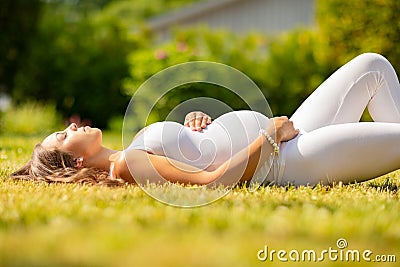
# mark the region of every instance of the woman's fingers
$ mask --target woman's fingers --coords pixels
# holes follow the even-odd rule
[[[282,142],[291,140],[299,134],[299,130],[294,128],[294,126],[293,122],[289,120],[286,116],[281,116],[283,117],[278,117],[274,118],[275,129],[276,133],[276,142]]]
[[[203,120],[205,121],[205,128],[209,123],[210,125],[212,120],[211,117],[209,115],[205,114],[206,115]]]
[[[199,116],[198,115],[194,121],[194,130],[201,131],[202,127],[202,125],[203,117]],[[193,129],[192,126],[191,128]]]
[[[195,112],[191,112],[189,113],[185,116],[184,125],[191,128],[193,125],[194,127],[194,120],[196,119],[196,115]]]
[[[211,117],[204,113],[199,111],[195,111],[197,112],[192,112],[188,114],[185,118],[185,122],[184,125],[190,128],[195,131],[203,131],[201,130],[207,127],[207,125],[211,123]]]
[[[206,128],[209,123],[210,125],[211,121],[211,117],[203,113],[204,116],[200,118],[202,119],[200,121],[199,119],[199,124],[196,124],[197,130],[200,126],[201,129],[199,130]]]

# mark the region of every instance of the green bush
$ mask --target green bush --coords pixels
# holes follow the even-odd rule
[[[130,56],[130,78],[126,80],[124,87],[128,94],[134,94],[143,82],[155,73],[175,64],[197,60],[215,61],[229,65],[243,72],[251,78],[259,87],[268,100],[274,114],[280,114],[291,115],[300,104],[333,70],[324,51],[324,41],[315,30],[299,29],[292,32],[271,38],[259,33],[253,33],[246,36],[237,36],[223,31],[213,32],[203,28],[176,31],[171,40],[163,44],[133,52]],[[215,98],[222,101],[235,110],[249,108],[246,104],[227,90],[217,89],[204,84],[196,86],[191,85],[190,90],[174,90],[170,92],[159,101],[151,114],[149,122],[165,119],[166,115],[178,104],[192,97],[203,96]]]
[[[17,101],[32,99],[39,101],[52,101],[65,118],[78,113],[82,119],[88,119],[101,128],[116,123],[107,121],[123,113],[130,96],[147,78],[166,67],[187,61],[204,60],[221,62],[243,71],[259,86],[267,98],[274,114],[291,114],[300,103],[334,70],[359,53],[368,51],[380,53],[387,57],[399,73],[400,65],[399,33],[400,29],[400,0],[370,0],[360,1],[338,0],[317,0],[318,27],[314,29],[296,30],[277,37],[273,37],[255,33],[240,37],[227,32],[212,32],[207,29],[196,29],[176,31],[168,43],[151,46],[152,39],[144,24],[145,19],[197,0],[141,0],[119,1],[112,0],[84,1],[62,1],[39,1],[32,12],[8,13],[7,20],[28,30],[32,27],[23,20],[29,16],[33,28],[28,42],[24,42],[24,48],[16,49],[20,39],[13,41],[18,36],[11,24],[5,29],[6,51],[11,47],[13,52],[7,53],[6,67],[8,59],[14,61],[2,77],[8,92]],[[211,87],[195,86],[189,90],[176,90],[167,95],[156,108],[151,121],[162,119],[172,108],[186,99],[197,96],[208,96],[222,100],[235,109],[247,107],[226,90],[215,90]],[[14,51],[26,51],[15,56]],[[15,66],[21,66],[17,71]]]
[[[111,131],[112,132],[116,132],[120,133],[122,131],[123,127],[123,117],[121,114],[120,116],[116,116],[112,118],[108,121],[108,124],[107,129]]]
[[[263,71],[258,73],[254,80],[261,85],[266,96],[275,115],[291,115],[308,96],[334,71],[335,65],[328,61],[327,55],[325,54],[326,48],[323,40],[317,31],[306,29],[300,29],[284,34],[275,39],[271,44],[269,48],[269,55]]]
[[[87,18],[80,18],[75,21],[70,22],[71,11],[65,11],[61,14],[54,11],[47,5],[41,19],[37,36],[34,38],[28,60],[16,77],[16,81],[12,96],[15,101],[24,101],[29,98],[38,101],[50,101],[55,103],[57,110],[67,117],[77,114],[83,119],[88,119],[95,125],[99,127],[105,127],[109,118],[117,114],[121,114],[126,106],[129,98],[121,92],[121,80],[128,75],[128,67],[126,61],[126,56],[135,43],[127,38],[125,28],[119,25],[118,21],[107,16],[94,16]]]
[[[265,36],[258,34],[250,34],[244,37],[235,36],[234,34],[224,31],[213,32],[205,28],[197,28],[175,31],[172,39],[165,43],[154,46],[149,46],[143,49],[132,52],[129,57],[130,69],[130,77],[125,80],[124,87],[127,94],[133,95],[143,82],[158,72],[176,64],[194,61],[209,61],[223,63],[242,71],[251,78],[261,69],[267,57],[268,40]],[[233,93],[229,90],[218,86],[205,83],[195,83],[181,86],[169,92],[157,103],[149,117],[148,123],[160,120],[164,120],[171,110],[184,101],[198,97],[208,97],[222,101],[233,109],[248,109],[247,104],[238,96]],[[184,121],[182,116],[178,121]],[[155,96],[147,95],[150,98]],[[141,116],[147,114],[138,114]]]
[[[164,44],[146,48],[131,53],[129,58],[130,68],[130,76],[124,84],[125,91],[129,94],[134,94],[136,89],[148,78],[159,71],[175,64],[196,60],[204,60],[221,62],[243,71],[259,86],[266,97],[275,115],[291,115],[302,102],[332,73],[338,68],[356,55],[367,51],[380,53],[387,57],[400,72],[400,50],[395,47],[400,42],[400,12],[400,1],[392,0],[373,0],[359,1],[337,0],[322,0],[317,2],[318,27],[308,29],[298,29],[273,37],[255,33],[242,37],[234,35],[228,32],[212,32],[206,28],[201,29],[179,30],[174,33],[171,40]],[[247,108],[226,92],[216,94],[211,90],[197,90],[197,94],[194,88],[189,91],[174,91],[170,93],[156,106],[150,122],[162,119],[175,106],[188,98],[200,95],[214,97],[223,101],[234,109]],[[368,120],[368,114],[363,118]]]
[[[25,135],[42,134],[46,134],[56,130],[59,130],[62,124],[59,116],[56,110],[54,105],[46,104],[46,105],[38,103],[33,102],[29,102],[18,106],[13,106],[8,109],[4,112],[0,118],[1,131],[0,133],[5,134],[21,134]]]
[[[39,1],[41,4],[37,22],[34,26],[35,33],[27,49],[27,55],[22,58],[19,71],[12,78],[14,86],[8,92],[15,101],[24,101],[29,98],[38,101],[51,101],[55,104],[58,111],[66,118],[77,114],[83,119],[91,121],[93,125],[103,128],[107,126],[109,119],[123,113],[130,98],[124,94],[121,89],[122,80],[128,76],[127,55],[132,51],[147,46],[150,39],[146,32],[142,30],[144,20],[149,17],[178,7],[194,1],[180,0],[141,0],[119,1],[112,0],[78,1],[61,0],[59,1]],[[20,34],[12,31],[5,39],[9,39]],[[0,63],[0,79],[2,67]],[[3,20],[8,21],[7,17]]]
[[[329,45],[329,49],[325,52],[330,55],[331,60],[339,65],[343,64],[358,54],[365,52],[374,52],[382,54],[388,58],[394,66],[397,71],[400,72],[400,51],[399,47],[400,39],[400,12],[400,1],[396,0],[366,0],[360,1],[338,0],[319,0],[318,5],[317,14],[320,31]]]

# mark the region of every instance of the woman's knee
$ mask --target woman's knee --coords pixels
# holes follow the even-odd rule
[[[374,69],[379,68],[383,65],[389,65],[391,66],[390,62],[382,55],[377,53],[369,52],[361,54],[355,58],[355,60],[360,61],[362,65],[368,66]]]

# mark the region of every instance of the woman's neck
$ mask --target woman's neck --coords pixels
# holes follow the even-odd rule
[[[86,159],[85,166],[88,167],[92,167],[108,171],[110,167],[110,156],[118,152],[117,150],[113,150],[102,146],[98,152],[90,158]]]

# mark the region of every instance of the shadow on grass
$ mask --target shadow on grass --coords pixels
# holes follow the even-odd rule
[[[374,180],[368,183],[368,187],[374,188],[379,191],[382,192],[388,192],[397,193],[399,189],[399,186],[394,179],[387,178],[382,181],[378,181]]]

